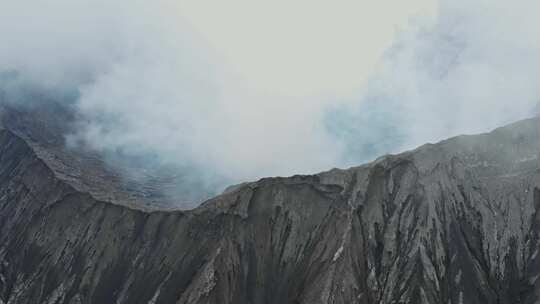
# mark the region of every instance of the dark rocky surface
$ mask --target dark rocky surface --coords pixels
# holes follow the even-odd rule
[[[103,187],[91,180],[104,180],[95,176],[102,169],[64,167],[65,159],[41,139],[31,140],[21,128],[26,123],[5,123],[0,133],[0,303],[280,303],[540,303],[540,159],[540,119],[534,118],[501,128],[488,134],[458,137],[400,154],[385,156],[365,165],[344,170],[336,169],[316,175],[266,179],[237,186],[191,210],[164,210],[137,200],[140,196],[115,187],[115,181]],[[44,135],[47,140],[54,140],[54,134]]]

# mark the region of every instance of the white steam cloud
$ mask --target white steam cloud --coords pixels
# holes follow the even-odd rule
[[[533,115],[540,93],[540,40],[538,34],[540,23],[535,15],[540,5],[528,0],[515,4],[498,1],[441,0],[385,1],[253,1],[235,0],[217,4],[204,1],[46,0],[8,0],[0,2],[0,71],[17,71],[25,82],[52,90],[77,92],[73,101],[84,119],[67,139],[69,144],[83,143],[93,149],[112,154],[153,157],[162,166],[182,169],[189,180],[213,191],[228,184],[265,176],[315,172],[333,167],[357,164],[383,153],[394,152],[461,133],[485,131],[504,123]]]
[[[434,142],[454,135],[485,132],[507,123],[537,115],[540,98],[540,22],[535,13],[540,7],[537,1],[522,1],[515,3],[504,1],[459,1],[441,0],[437,17],[432,21],[418,21],[414,29],[400,33],[382,61],[382,66],[365,87],[362,96],[351,104],[334,107],[328,114],[327,125],[347,148],[346,159],[351,163],[382,153],[395,152],[412,148],[426,142]]]

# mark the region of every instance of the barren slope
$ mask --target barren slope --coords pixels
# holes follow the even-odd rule
[[[238,186],[190,211],[169,211],[150,208],[135,209],[137,196],[128,205],[108,202],[109,188],[81,187],[73,176],[57,167],[42,144],[38,149],[17,130],[0,130],[0,303],[310,303],[537,303],[540,299],[540,255],[540,170],[540,119],[530,119],[482,135],[458,137],[401,154],[382,157],[372,163],[345,170],[336,169],[316,175],[266,179]]]

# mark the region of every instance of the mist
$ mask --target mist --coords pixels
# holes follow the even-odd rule
[[[535,33],[540,26],[535,14],[540,5],[533,1],[522,1],[519,5],[498,1],[414,1],[404,4],[387,1],[341,1],[335,4],[316,1],[261,3],[263,10],[241,0],[217,7],[189,1],[168,1],[8,0],[0,3],[0,72],[17,72],[17,83],[4,81],[0,85],[9,94],[11,102],[25,102],[24,89],[34,88],[73,105],[81,118],[75,130],[65,135],[67,147],[92,149],[104,153],[112,166],[122,167],[126,163],[148,166],[172,175],[182,175],[177,188],[170,194],[194,204],[232,184],[268,176],[313,173],[331,168],[357,165],[386,153],[393,153],[458,134],[484,132],[503,124],[535,115],[539,99],[540,41]]]
[[[518,4],[501,1],[440,1],[437,17],[432,21],[418,19],[413,21],[409,31],[400,32],[381,61],[381,66],[364,87],[360,96],[348,104],[335,106],[327,113],[326,125],[346,148],[344,157],[350,164],[371,159],[377,155],[410,149],[427,142],[436,142],[451,136],[485,132],[515,121],[537,115],[540,98],[540,40],[537,33],[540,23],[534,14],[540,7],[536,1],[523,1]]]

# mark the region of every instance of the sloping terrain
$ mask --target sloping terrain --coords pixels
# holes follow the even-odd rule
[[[456,303],[538,303],[540,299],[540,159],[540,119],[535,118],[504,127],[487,134],[454,138],[397,155],[384,156],[371,163],[345,170],[336,169],[316,175],[265,179],[235,187],[192,210],[165,210],[147,205],[125,189],[114,189],[114,182],[102,188],[89,183],[96,171],[80,169],[81,175],[71,175],[73,168],[64,171],[45,144],[37,145],[24,136],[24,128],[13,129],[6,122],[0,133],[0,303],[276,303]],[[117,191],[129,196],[113,195]]]
[[[77,122],[84,119],[77,116],[76,111],[71,105],[48,99],[44,96],[37,96],[35,102],[28,102],[17,104],[11,104],[3,102],[0,89],[0,127],[9,130],[24,140],[29,145],[36,155],[47,163],[59,178],[67,182],[78,190],[84,192],[88,192],[98,199],[139,209],[167,209],[174,208],[189,209],[195,206],[194,201],[199,201],[209,197],[211,193],[204,193],[205,188],[201,185],[191,184],[185,180],[178,170],[171,170],[165,173],[163,169],[144,165],[144,160],[135,162],[126,156],[122,159],[112,159],[113,156],[80,146],[73,147],[65,142],[67,137],[78,128]],[[194,190],[190,191],[190,185]]]

